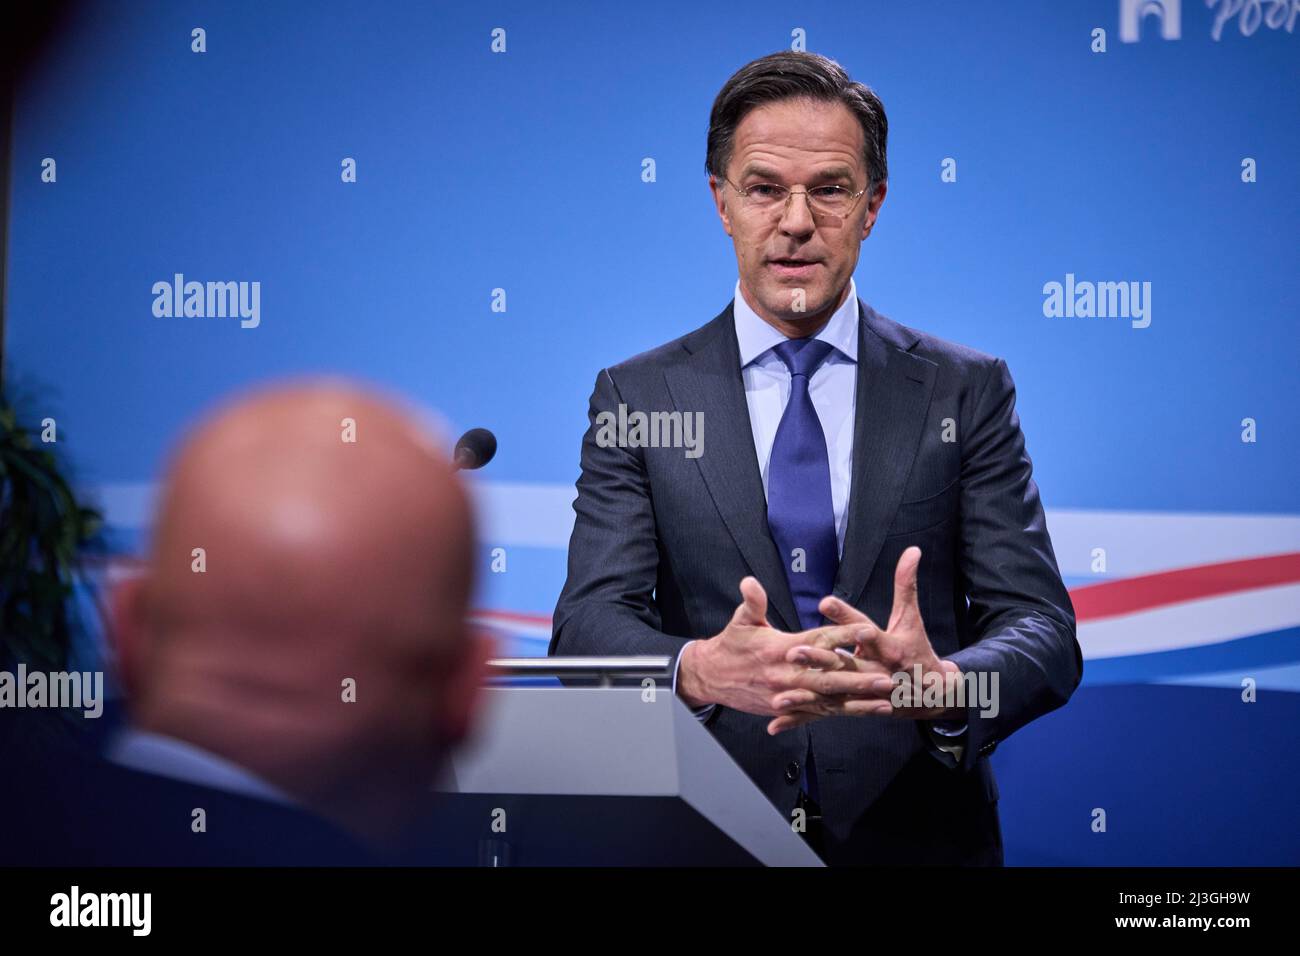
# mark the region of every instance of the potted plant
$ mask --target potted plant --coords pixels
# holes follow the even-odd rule
[[[91,588],[81,559],[86,550],[101,543],[102,514],[78,500],[49,442],[42,441],[42,431],[21,425],[17,409],[0,391],[0,670],[14,671],[17,664],[24,663],[29,671],[65,671],[75,634],[81,622],[72,599],[78,587]],[[40,721],[41,725],[61,725],[67,721]]]

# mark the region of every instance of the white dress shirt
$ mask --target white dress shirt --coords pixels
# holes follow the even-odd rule
[[[847,296],[814,338],[833,346],[833,350],[809,378],[809,392],[826,440],[831,482],[831,493],[838,546],[842,556],[848,513],[848,502],[851,480],[856,398],[858,335],[858,305],[855,285],[851,277]],[[743,297],[738,281],[735,292],[734,321],[751,427],[765,496],[768,491],[769,468],[772,446],[791,391],[791,373],[772,349],[788,338],[755,313]]]
[[[127,727],[116,734],[105,751],[105,758],[115,764],[142,772],[280,804],[296,805],[296,801],[290,796],[239,765],[190,743],[169,736]]]

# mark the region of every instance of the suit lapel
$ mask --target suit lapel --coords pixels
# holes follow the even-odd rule
[[[797,615],[782,562],[767,527],[766,504],[740,368],[739,348],[734,333],[733,302],[714,320],[682,342],[689,355],[665,370],[666,383],[678,412],[702,412],[709,439],[703,454],[696,460],[716,508],[753,574],[763,583],[768,597],[770,624],[786,631],[799,631]]]
[[[898,507],[919,446],[935,382],[937,367],[932,361],[909,353],[918,337],[879,315],[859,301],[859,341],[852,474],[845,542],[833,593],[851,605],[856,605],[873,570],[887,530]],[[882,628],[888,621],[876,621]]]
[[[852,474],[845,542],[833,593],[851,605],[856,605],[873,570],[888,527],[898,507],[919,446],[938,369],[934,362],[908,352],[918,338],[906,329],[882,317],[859,300],[859,333]],[[676,409],[684,413],[702,410],[710,438],[705,453],[696,460],[716,508],[749,567],[768,592],[770,623],[788,631],[800,630],[783,563],[767,526],[766,505],[739,363],[739,351],[734,332],[733,301],[715,320],[682,341],[688,357],[667,367],[665,379]]]

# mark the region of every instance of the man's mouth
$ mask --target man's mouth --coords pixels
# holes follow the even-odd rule
[[[795,258],[778,258],[769,260],[769,264],[777,274],[791,276],[805,276],[813,271],[814,267],[818,265],[820,261]]]

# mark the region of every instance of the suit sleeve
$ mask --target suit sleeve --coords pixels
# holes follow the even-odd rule
[[[553,616],[553,634],[549,651],[550,655],[666,655],[673,658],[673,672],[686,639],[661,633],[659,613],[652,599],[659,570],[659,547],[648,476],[639,451],[597,441],[599,415],[606,411],[616,416],[621,397],[608,369],[599,373],[589,406],[589,426],[582,441],[581,470],[574,507],[575,522],[568,549],[568,575]]]
[[[997,674],[996,714],[984,713],[978,703],[967,708],[968,735],[960,766],[969,771],[978,759],[1023,725],[1065,703],[1082,679],[1082,654],[1077,641],[1074,609],[1059,572],[1015,405],[1015,388],[1005,361],[996,359],[963,430],[959,569],[969,603],[969,616],[977,640],[949,656],[964,672]]]

